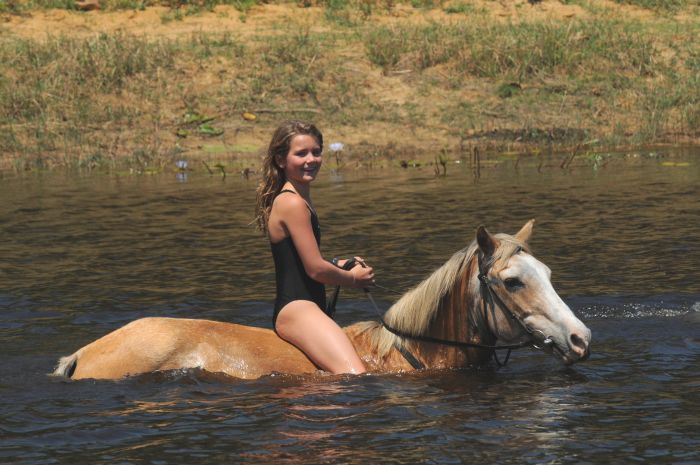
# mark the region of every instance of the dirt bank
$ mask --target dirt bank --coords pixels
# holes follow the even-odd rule
[[[151,7],[140,10],[96,11],[40,10],[0,16],[0,38],[6,64],[0,66],[2,91],[13,98],[2,109],[2,125],[10,135],[0,138],[5,166],[113,165],[122,160],[144,167],[164,166],[176,158],[199,158],[254,167],[276,122],[289,117],[316,120],[330,141],[346,143],[344,164],[397,163],[401,160],[433,160],[441,153],[449,157],[465,156],[477,148],[483,153],[511,151],[580,150],[623,145],[700,142],[700,91],[691,87],[700,81],[700,50],[694,38],[700,31],[697,7],[665,13],[609,1],[585,2],[476,1],[446,2],[432,8],[414,8],[404,4],[376,5],[370,11],[349,6],[339,9],[291,4],[260,4],[243,11],[222,4],[211,9]],[[156,41],[162,48],[144,56],[142,68],[109,85],[103,83],[126,64],[107,60],[119,50],[119,41],[144,40],[139,50],[126,50],[125,63]],[[66,57],[31,62],[27,55],[45,56],[47,47]],[[54,84],[61,72],[83,77]],[[85,70],[85,56],[106,62]],[[36,71],[33,87],[19,80]],[[686,91],[671,81],[676,78],[690,86]],[[493,34],[483,45],[478,42],[478,35]],[[96,73],[105,73],[95,84],[92,80]],[[40,111],[24,111],[35,105]]]

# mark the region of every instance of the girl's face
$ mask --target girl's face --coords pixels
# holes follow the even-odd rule
[[[304,183],[309,183],[315,179],[322,164],[322,152],[318,142],[312,135],[297,135],[292,138],[290,145],[290,149],[284,160],[279,160],[279,165],[284,171],[288,180]]]

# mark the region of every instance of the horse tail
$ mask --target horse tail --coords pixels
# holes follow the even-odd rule
[[[58,365],[52,374],[54,376],[59,376],[69,378],[71,378],[76,368],[78,360],[78,352],[74,353],[74,354],[60,358]]]

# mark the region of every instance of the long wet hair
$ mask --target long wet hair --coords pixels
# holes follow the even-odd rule
[[[298,135],[308,135],[314,137],[323,151],[323,136],[319,129],[312,124],[299,121],[288,121],[281,124],[274,133],[271,140],[265,157],[263,161],[263,174],[262,179],[257,189],[256,204],[255,212],[256,216],[255,222],[259,230],[266,233],[268,229],[268,223],[273,201],[287,181],[284,171],[278,162],[284,160],[289,152],[292,139]]]

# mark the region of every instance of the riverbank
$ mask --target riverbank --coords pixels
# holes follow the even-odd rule
[[[329,154],[329,163],[345,167],[425,162],[509,153],[580,152],[646,145],[700,144],[700,8],[685,2],[542,1],[472,1],[422,4],[350,2],[215,5],[209,4],[168,7],[103,1],[98,11],[22,8],[20,1],[0,12],[0,165],[3,169],[26,170],[65,166],[89,169],[113,169],[125,166],[136,172],[168,168],[181,159],[200,170],[255,170],[273,128],[284,118],[315,120],[324,131],[328,143],[341,142],[344,150]]]

